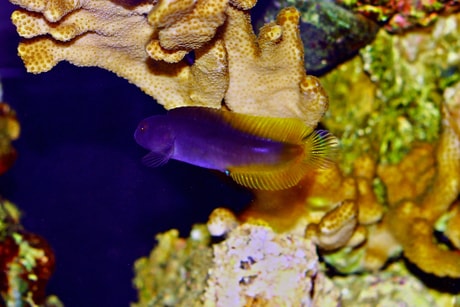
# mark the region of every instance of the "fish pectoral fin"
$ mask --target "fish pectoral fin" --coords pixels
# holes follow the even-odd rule
[[[233,180],[239,184],[252,189],[263,190],[283,190],[295,186],[306,174],[310,166],[293,162],[289,162],[282,165],[272,166],[257,165],[240,167],[235,167],[229,168],[229,174]]]
[[[171,155],[166,153],[150,152],[142,158],[142,163],[147,166],[150,167],[158,167],[163,165],[168,162],[171,156]]]

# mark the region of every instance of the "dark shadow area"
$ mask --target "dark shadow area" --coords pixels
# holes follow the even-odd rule
[[[447,277],[439,277],[433,274],[430,274],[423,271],[415,265],[406,259],[405,258],[405,263],[409,271],[415,276],[419,279],[429,288],[434,289],[440,292],[448,293],[456,295],[460,294],[460,279],[451,278]]]
[[[139,161],[146,152],[134,142],[133,133],[139,121],[148,116],[165,112],[153,99],[131,84],[109,72],[96,68],[79,68],[63,62],[49,72],[37,75],[27,74],[20,59],[16,55],[18,39],[8,18],[14,7],[3,0],[0,16],[0,73],[4,94],[3,100],[9,103],[16,112],[21,125],[21,137],[14,143],[19,155],[14,166],[0,179],[0,195],[14,202],[23,212],[23,223],[27,230],[46,237],[55,252],[57,266],[48,288],[48,293],[58,295],[67,307],[94,306],[126,306],[137,298],[131,283],[135,259],[147,255],[153,246],[155,234],[173,228],[178,228],[183,236],[187,236],[192,224],[205,221],[214,207],[227,206],[238,212],[250,201],[250,194],[234,184],[207,170],[177,162],[171,162],[161,168],[149,169]]]

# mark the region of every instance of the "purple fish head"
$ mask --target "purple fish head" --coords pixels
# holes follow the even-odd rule
[[[152,116],[140,122],[135,132],[134,137],[137,143],[144,148],[157,153],[162,153],[169,149],[173,147],[173,145],[175,138],[169,122],[167,117],[163,116]]]

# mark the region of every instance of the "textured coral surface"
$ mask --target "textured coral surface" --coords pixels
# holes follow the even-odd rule
[[[380,31],[372,44],[361,50],[359,55],[320,80],[306,74],[304,67],[304,51],[298,28],[300,13],[292,8],[282,9],[274,21],[264,25],[256,37],[251,25],[249,11],[255,1],[159,1],[130,6],[111,1],[13,1],[23,7],[11,16],[19,34],[25,38],[18,49],[27,69],[33,73],[45,72],[64,59],[78,66],[97,66],[111,71],[133,83],[168,109],[185,105],[202,105],[251,114],[301,118],[309,127],[315,127],[326,112],[330,94],[331,108],[322,123],[341,139],[343,152],[337,165],[308,174],[298,185],[288,190],[272,192],[256,191],[254,200],[244,213],[237,217],[224,208],[212,213],[206,230],[202,224],[193,229],[189,239],[181,239],[174,230],[158,236],[159,244],[149,257],[137,261],[135,285],[139,292],[139,305],[186,306],[199,305],[284,306],[332,306],[354,301],[353,296],[364,295],[358,301],[394,304],[405,301],[395,283],[411,283],[401,291],[424,293],[420,304],[435,300],[420,283],[402,277],[409,273],[402,268],[379,275],[389,261],[401,261],[401,255],[423,272],[458,282],[460,275],[459,233],[460,145],[459,14],[441,18],[433,27],[399,36]],[[326,276],[318,261],[317,248],[327,266],[342,273],[365,272],[364,278],[349,277],[345,285],[340,281],[334,285]],[[356,288],[364,288],[361,283],[378,285],[369,292],[357,293]],[[458,298],[450,296],[450,302],[453,306]],[[218,238],[211,244],[210,234]]]
[[[314,244],[301,236],[277,234],[268,225],[242,224],[231,230],[224,241],[210,246],[209,235],[204,224],[195,226],[187,240],[179,238],[176,229],[157,236],[158,245],[148,258],[142,258],[136,262],[136,276],[134,283],[139,290],[139,302],[134,306],[327,306],[337,305],[339,292],[320,270]]]
[[[455,90],[458,80],[459,46],[458,31],[459,15],[441,19],[430,31],[410,33],[403,36],[390,36],[382,31],[375,42],[362,50],[359,57],[341,67],[322,80],[329,91],[333,103],[324,123],[340,137],[344,151],[341,163],[342,169],[346,172],[356,173],[356,168],[364,169],[366,165],[358,162],[364,150],[370,151],[375,170],[368,176],[368,191],[376,196],[365,204],[358,202],[361,208],[380,202],[386,207],[382,222],[374,226],[368,225],[368,244],[349,253],[362,252],[363,268],[377,269],[402,248],[404,256],[423,270],[441,277],[446,276],[459,278],[460,258],[455,245],[449,249],[443,242],[437,242],[433,235],[436,223],[443,215],[453,212],[447,219],[454,219],[458,205],[455,201],[459,193],[459,143],[457,105]],[[454,226],[450,223],[442,229],[452,242],[456,242]],[[348,95],[355,88],[364,88],[360,96]],[[338,261],[337,257],[330,257],[332,261]],[[351,172],[351,160],[355,169]]]
[[[133,83],[168,109],[188,105],[203,105],[216,108],[221,107],[223,97],[225,106],[236,112],[283,117],[298,117],[311,126],[315,126],[327,108],[327,96],[316,78],[305,75],[303,59],[303,47],[299,34],[298,26],[299,13],[292,8],[281,12],[276,23],[266,25],[261,31],[258,38],[254,34],[250,23],[248,9],[254,5],[255,1],[163,1],[135,6],[124,6],[112,1],[87,1],[65,2],[53,0],[43,0],[38,3],[31,1],[12,1],[25,9],[13,12],[12,19],[19,34],[26,39],[19,46],[18,51],[28,71],[38,73],[50,70],[59,62],[65,60],[79,66],[97,66],[111,71]],[[189,58],[183,57],[191,51]]]

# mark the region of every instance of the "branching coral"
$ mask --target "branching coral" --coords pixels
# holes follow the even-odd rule
[[[150,12],[147,19],[154,29],[153,38],[146,46],[147,53],[155,60],[163,60],[169,62],[179,62],[191,50],[199,49],[206,43],[210,41],[215,35],[217,28],[222,25],[225,20],[225,10],[229,1],[159,1]]]
[[[194,66],[188,66],[185,62],[169,65],[151,60],[144,47],[153,35],[153,29],[148,23],[146,15],[153,7],[146,4],[132,8],[127,8],[110,1],[87,1],[83,3],[76,3],[74,10],[63,18],[48,20],[46,11],[44,15],[22,10],[13,12],[12,19],[21,35],[30,39],[21,43],[18,50],[29,72],[39,73],[49,70],[59,62],[65,60],[79,66],[98,66],[114,72],[135,84],[148,94],[153,96],[167,108],[190,104],[205,104],[212,107],[219,107],[226,88],[226,60],[223,45],[219,42],[196,54],[196,60]],[[203,82],[210,79],[215,86],[208,90],[204,90]],[[59,5],[59,2],[43,2],[47,4]],[[21,4],[31,10],[27,1]],[[52,36],[43,36],[48,33]],[[202,76],[205,70],[205,78]]]
[[[223,36],[228,54],[230,79],[228,90],[225,97],[227,106],[233,110],[239,110],[243,104],[246,113],[270,116],[291,117],[301,118],[310,126],[314,127],[326,111],[328,104],[327,96],[316,77],[305,75],[303,59],[303,47],[299,34],[298,25],[300,14],[294,9],[286,9],[280,12],[277,18],[277,22],[268,24],[261,28],[257,41],[251,29],[249,13],[240,11],[230,7],[228,11],[228,22]]]
[[[255,16],[255,20],[257,25],[272,21],[276,16],[281,7],[293,6],[300,11],[300,34],[306,50],[305,57],[305,65],[308,71],[315,76],[321,75],[354,56],[358,50],[368,44],[374,39],[379,27],[376,23],[362,15],[355,13],[332,1],[316,0],[273,0],[262,2],[258,9],[263,12],[262,16],[258,19],[259,11]]]
[[[331,250],[343,247],[344,243],[348,242],[352,236],[357,225],[358,215],[358,208],[355,202],[351,201],[347,201],[330,211],[321,219],[320,223],[316,224],[312,223],[307,226],[306,233],[306,237],[312,238],[319,247],[325,250]]]
[[[59,62],[65,60],[79,66],[98,66],[114,72],[134,83],[168,109],[186,105],[203,105],[220,108],[224,97],[226,106],[234,111],[251,114],[301,118],[310,126],[315,126],[327,108],[327,97],[316,78],[305,75],[302,58],[303,50],[297,27],[299,14],[292,8],[280,13],[277,23],[268,25],[262,29],[258,41],[252,30],[247,10],[254,5],[256,1],[163,1],[135,6],[124,6],[112,1],[84,1],[66,2],[51,0],[36,1],[12,1],[26,9],[13,12],[12,18],[20,35],[28,39],[21,43],[18,49],[28,71],[38,73],[50,70]],[[194,51],[194,60],[191,65],[183,58],[189,51]]]

